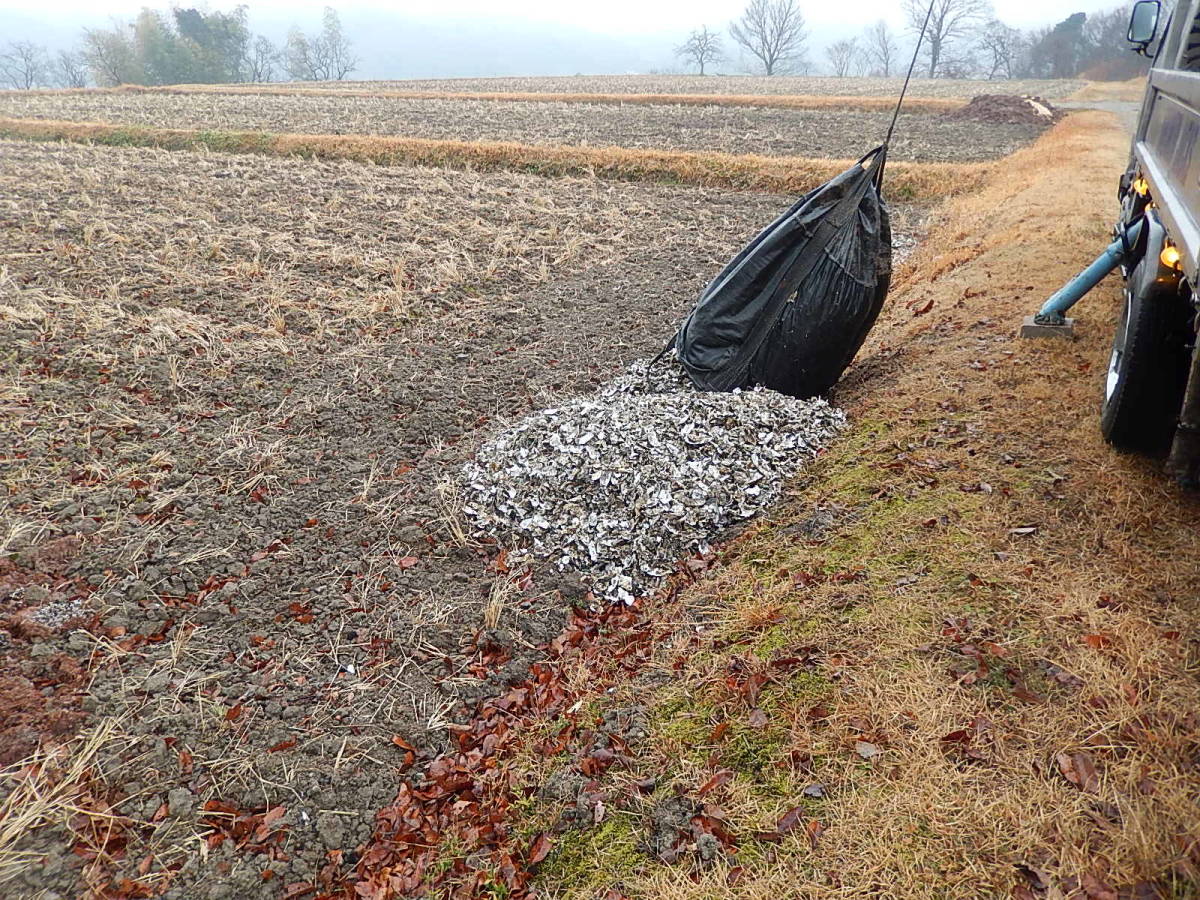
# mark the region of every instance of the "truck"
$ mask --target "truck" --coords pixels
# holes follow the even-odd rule
[[[1128,166],[1119,181],[1120,216],[1114,230],[1114,246],[1124,280],[1123,301],[1105,379],[1100,428],[1107,441],[1119,450],[1166,455],[1166,470],[1183,484],[1200,485],[1200,311],[1200,15],[1200,0],[1180,0],[1167,18],[1160,0],[1141,0],[1133,6],[1127,35],[1135,50],[1153,58],[1131,148]]]

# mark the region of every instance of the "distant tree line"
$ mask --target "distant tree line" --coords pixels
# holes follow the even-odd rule
[[[93,84],[100,86],[259,82],[282,80],[323,81],[342,80],[355,70],[359,62],[333,8],[325,7],[320,32],[310,35],[294,27],[281,48],[262,35],[252,34],[247,23],[247,7],[241,4],[228,13],[175,6],[168,12],[144,8],[131,23],[114,23],[110,28],[84,29],[78,48],[53,54],[31,41],[12,41],[0,48],[0,84],[17,89],[44,87],[78,88]]]
[[[929,15],[916,73],[926,77],[983,78],[994,79],[1087,77],[1097,79],[1126,79],[1145,71],[1149,62],[1130,52],[1124,39],[1132,3],[1089,15],[1080,11],[1054,25],[1025,31],[1005,24],[994,16],[990,0],[933,0],[932,11],[928,0],[901,0],[910,39],[915,41]],[[808,30],[797,0],[750,0],[740,17],[728,26],[728,35],[742,57],[764,74],[806,74],[813,68],[807,53]],[[884,20],[868,26],[860,36],[837,40],[824,50],[827,67],[836,76],[891,76],[905,73],[912,49],[901,52],[899,39]],[[702,26],[675,49],[676,55],[701,73],[728,58],[719,33]]]

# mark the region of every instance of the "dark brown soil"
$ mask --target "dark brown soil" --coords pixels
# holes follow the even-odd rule
[[[77,654],[54,652],[39,642],[68,626],[82,624],[87,585],[62,576],[79,552],[79,540],[67,536],[45,542],[33,551],[0,558],[0,711],[0,766],[8,766],[32,754],[45,740],[62,740],[73,733],[85,717],[80,707],[86,681],[85,663]]]
[[[961,109],[943,114],[942,119],[957,122],[971,121],[992,125],[1002,125],[1046,128],[1058,121],[1065,113],[1057,109],[1042,97],[995,94],[974,96],[967,105]]]
[[[0,264],[9,268],[0,321],[23,417],[5,423],[18,454],[5,462],[1,516],[31,526],[7,551],[28,562],[50,541],[70,540],[78,553],[60,560],[52,584],[71,584],[91,630],[7,628],[14,662],[8,694],[44,736],[76,725],[72,702],[38,712],[34,693],[59,695],[91,677],[81,708],[116,729],[95,754],[93,791],[108,798],[124,837],[90,861],[92,881],[129,879],[177,898],[274,896],[350,868],[401,778],[417,775],[479,701],[521,680],[584,593],[579,585],[550,571],[534,570],[515,591],[491,562],[492,549],[456,539],[454,497],[440,490],[489,429],[565,393],[589,390],[631,360],[652,353],[707,280],[788,198],[564,180],[71,146],[1,143]],[[40,855],[5,896],[77,892],[68,838],[52,828],[29,835],[22,848]]]

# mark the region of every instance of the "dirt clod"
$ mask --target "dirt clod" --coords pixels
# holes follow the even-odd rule
[[[686,839],[690,822],[700,809],[700,805],[689,797],[675,795],[667,798],[655,804],[650,811],[648,850],[651,855],[666,862],[672,862],[679,858],[682,852],[681,846]]]

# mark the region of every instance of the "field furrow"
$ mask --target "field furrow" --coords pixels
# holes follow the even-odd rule
[[[545,147],[510,143],[447,141],[393,137],[285,134],[185,130],[27,119],[0,119],[0,138],[18,138],[36,141],[66,141],[122,147],[138,146],[174,150],[213,150],[218,152],[361,162],[386,166],[423,166],[482,171],[511,171],[555,177],[566,176],[789,193],[805,193],[848,167],[853,161],[615,148]],[[914,163],[900,161],[889,164],[888,194],[904,200],[927,202],[978,186],[988,170],[989,163]]]

